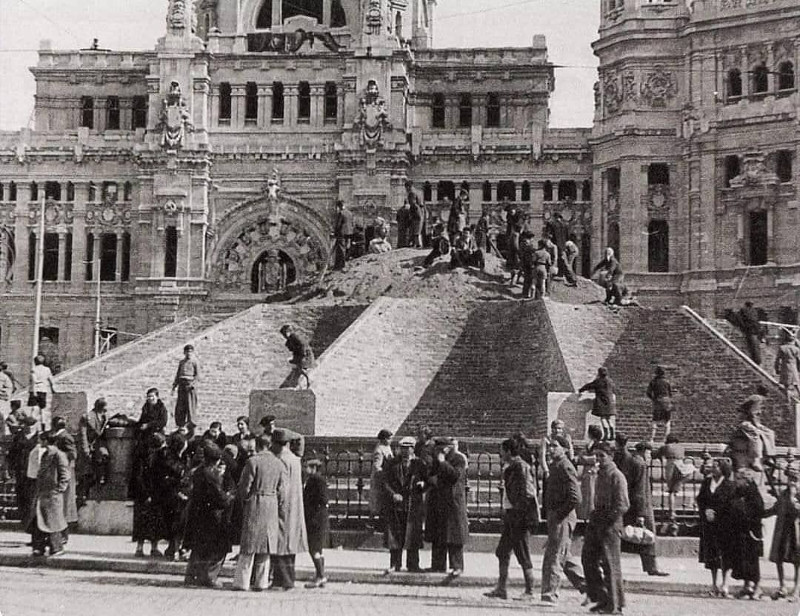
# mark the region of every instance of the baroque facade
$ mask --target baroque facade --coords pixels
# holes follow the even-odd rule
[[[56,51],[43,41],[36,67],[35,129],[0,135],[0,355],[24,374],[30,356],[39,207],[45,201],[43,334],[61,366],[71,366],[92,356],[97,295],[101,298],[101,327],[124,341],[188,314],[235,311],[262,300],[276,274],[295,284],[316,280],[329,264],[334,202],[342,198],[365,228],[378,216],[392,220],[404,201],[407,179],[437,215],[462,188],[468,192],[470,221],[486,210],[501,229],[505,203],[516,202],[536,234],[555,212],[562,212],[581,248],[583,274],[609,244],[618,250],[630,284],[645,300],[663,304],[688,303],[708,314],[718,313],[748,296],[793,311],[800,282],[795,158],[798,144],[796,79],[800,10],[792,0],[603,0],[600,34],[593,47],[601,63],[593,128],[550,129],[548,103],[557,76],[541,35],[526,48],[433,48],[436,0],[168,0],[165,33],[151,52],[99,50]]]

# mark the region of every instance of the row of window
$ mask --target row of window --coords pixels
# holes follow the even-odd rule
[[[494,93],[488,93],[485,98],[486,112],[486,127],[497,128],[501,126],[501,107],[499,94]],[[470,128],[473,124],[473,96],[469,93],[463,93],[459,95],[458,112],[458,127],[463,128]],[[432,103],[432,128],[447,128],[446,114],[447,104],[445,95],[441,93],[434,93]]]
[[[770,72],[765,63],[760,63],[752,68],[748,73],[750,81],[750,94],[765,94],[769,92],[769,76]],[[790,61],[786,61],[779,64],[776,71],[777,79],[777,91],[789,91],[795,89],[796,78],[794,64]],[[728,71],[727,76],[727,95],[729,99],[743,96],[743,75],[741,69],[735,68]]]
[[[47,181],[43,183],[33,182],[28,183],[31,201],[37,201],[42,195],[48,200],[75,202],[75,185],[71,182],[62,183],[55,181]],[[108,181],[98,184],[89,181],[88,188],[88,202],[98,201],[98,195],[104,200],[117,200],[120,195],[120,186],[117,182]],[[16,202],[18,198],[18,184],[12,181],[7,183],[0,182],[0,201]],[[131,182],[127,181],[122,184],[122,201],[131,201],[133,186]]]
[[[781,150],[776,152],[772,158],[773,164],[772,172],[777,176],[779,181],[784,183],[793,181],[793,164],[794,152],[786,150]],[[742,174],[740,155],[730,155],[725,157],[724,165],[725,167],[725,187],[730,187],[731,181]]]
[[[121,115],[120,98],[116,96],[110,96],[106,98],[105,117],[105,130],[135,130],[139,128],[146,128],[147,124],[148,105],[147,96],[132,96],[130,125],[126,127],[121,126]],[[82,96],[80,103],[80,126],[91,129],[95,129],[95,98],[90,96]]]
[[[572,180],[563,180],[556,183],[549,180],[543,183],[543,202],[553,202],[555,196],[558,201],[572,200],[577,202],[579,193],[577,182]],[[496,182],[497,202],[506,200],[512,202],[517,200],[517,182],[510,180]],[[439,181],[436,185],[436,201],[442,201],[446,198],[452,201],[456,198],[456,184],[451,181]],[[531,183],[527,180],[519,183],[519,200],[523,202],[531,201]],[[580,186],[580,201],[592,201],[592,184],[590,180],[584,180]],[[493,202],[493,183],[486,181],[481,184],[483,202]],[[433,195],[434,185],[426,181],[423,185],[423,201],[428,202],[434,201]],[[459,184],[459,190],[470,191],[470,182],[464,181]]]
[[[312,110],[311,97],[311,84],[306,81],[300,81],[297,87],[297,118],[299,123],[310,122]],[[337,83],[327,81],[324,86],[324,102],[323,117],[326,122],[336,122],[339,110],[338,91]],[[259,102],[258,85],[254,82],[247,82],[245,86],[245,123],[257,124],[259,117]],[[272,101],[271,120],[277,122],[283,122],[285,116],[286,106],[285,88],[283,82],[274,82],[271,87],[271,97]],[[230,82],[222,82],[219,86],[219,124],[229,124],[231,120],[233,107],[232,100],[232,88]]]
[[[95,259],[99,258],[99,273],[100,281],[128,281],[130,277],[131,251],[131,236],[126,232],[119,235],[112,233],[99,234],[99,255],[95,256],[95,235],[89,232],[86,237],[85,281],[94,281],[96,263]],[[63,265],[63,280],[70,282],[73,256],[73,234],[67,233],[64,237],[64,264],[60,263],[59,233],[45,233],[43,251],[43,281],[59,281],[60,265]],[[165,231],[164,276],[173,279],[177,274],[178,236],[176,227],[167,227]],[[37,238],[30,232],[29,243],[28,277],[32,282],[36,276]]]

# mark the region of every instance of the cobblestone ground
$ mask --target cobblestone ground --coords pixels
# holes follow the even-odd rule
[[[273,614],[284,616],[373,616],[377,614],[403,614],[417,616],[471,616],[497,614],[540,614],[569,615],[588,614],[575,592],[566,593],[558,607],[546,607],[541,604],[491,600],[482,596],[483,589],[334,584],[324,589],[312,591],[298,589],[288,593],[239,593],[226,590],[185,589],[179,578],[172,576],[159,577],[142,575],[0,568],[0,615],[5,616],[51,615],[66,616],[147,616],[151,615],[192,616],[235,614],[239,616]],[[629,595],[625,615],[633,616],[796,616],[800,606],[767,600],[760,602],[690,598],[675,596]]]

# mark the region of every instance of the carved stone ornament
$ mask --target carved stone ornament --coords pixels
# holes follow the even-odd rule
[[[649,186],[647,197],[647,208],[650,213],[657,214],[668,212],[670,204],[670,194],[668,185],[657,185]]]
[[[162,108],[158,128],[161,132],[161,144],[163,148],[174,150],[182,147],[187,132],[193,132],[194,128],[190,120],[191,115],[182,96],[179,83],[173,81],[170,86],[170,90],[166,98],[162,102]]]
[[[192,9],[186,5],[192,1],[190,0],[169,0],[169,6],[167,16],[167,27],[171,30],[181,30],[185,29],[187,21],[187,11]]]
[[[614,113],[618,111],[621,105],[623,98],[623,94],[620,86],[618,73],[614,72],[608,72],[603,79],[603,95],[605,110],[610,113]]]
[[[767,169],[765,162],[765,155],[760,153],[750,153],[745,155],[741,169],[741,174],[731,180],[730,185],[733,188],[754,187],[773,186],[780,183],[779,179],[776,174]]]
[[[383,27],[384,21],[389,22],[385,15],[384,0],[366,0],[366,4],[364,13],[365,33],[369,35],[380,35]]]
[[[662,107],[666,106],[667,102],[675,97],[677,90],[673,74],[662,67],[657,67],[653,72],[648,73],[642,85],[642,89],[641,93],[643,100],[653,107]]]
[[[608,195],[607,202],[607,208],[609,212],[615,212],[618,208],[618,201],[619,197],[617,193],[613,193]]]
[[[267,193],[267,197],[270,201],[274,202],[278,200],[281,189],[280,182],[280,176],[277,168],[273,168],[271,177],[267,180],[265,188]]]
[[[117,203],[100,203],[98,204],[87,204],[85,218],[87,226],[99,226],[108,227],[127,226],[131,223],[132,217],[131,207]]]
[[[631,71],[625,71],[622,78],[623,82],[623,99],[627,102],[636,102],[637,98],[636,81],[635,74]]]
[[[366,91],[359,101],[359,110],[354,125],[360,134],[361,145],[368,149],[375,149],[383,146],[383,140],[384,132],[391,129],[391,123],[389,119],[385,101],[380,95],[376,81],[370,79]]]
[[[4,226],[12,227],[14,226],[15,216],[15,203],[0,203],[0,227],[6,227]]]

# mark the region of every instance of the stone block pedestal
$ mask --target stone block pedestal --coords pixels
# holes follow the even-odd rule
[[[98,535],[131,535],[133,527],[133,503],[129,501],[97,501],[89,500],[79,511],[78,529],[80,533]]]

